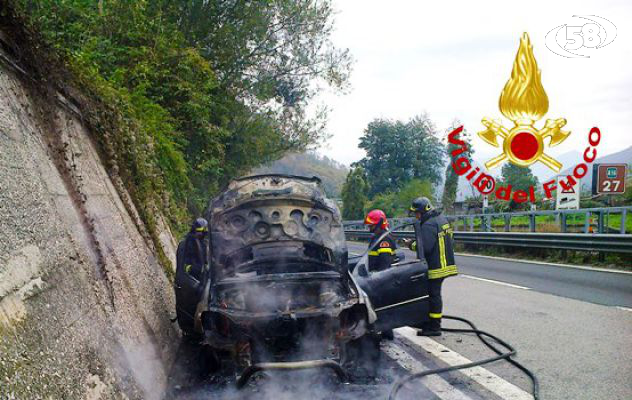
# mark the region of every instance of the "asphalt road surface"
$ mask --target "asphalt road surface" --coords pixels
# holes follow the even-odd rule
[[[518,359],[534,371],[541,380],[541,399],[632,399],[632,307],[632,274],[599,271],[473,256],[457,256],[456,262],[462,275],[446,280],[444,284],[444,314],[457,315],[471,320],[480,328],[495,334],[517,347]],[[491,355],[473,336],[449,334],[435,341],[472,361]],[[484,367],[503,379],[525,390],[530,390],[530,382],[517,370],[501,361]],[[366,244],[350,244],[350,251],[360,253],[366,248]],[[412,252],[405,251],[407,258],[413,257]]]

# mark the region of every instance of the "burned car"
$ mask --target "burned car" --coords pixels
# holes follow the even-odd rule
[[[179,322],[184,333],[211,349],[217,362],[230,362],[246,376],[260,369],[330,367],[344,376],[341,366],[356,365],[359,351],[353,351],[366,337],[377,338],[380,332],[401,326],[421,323],[427,316],[427,266],[419,260],[396,263],[392,269],[373,273],[367,270],[367,253],[350,261],[339,209],[334,202],[325,197],[319,179],[284,175],[262,175],[233,180],[220,195],[211,200],[205,216],[209,222],[208,267],[200,279],[196,279],[179,268],[176,274],[176,298]]]

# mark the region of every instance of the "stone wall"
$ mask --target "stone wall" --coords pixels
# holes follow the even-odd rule
[[[56,100],[46,100],[26,77],[7,62],[8,55],[2,54],[0,66],[0,398],[33,399],[39,398],[88,399],[132,398],[158,399],[162,396],[169,368],[179,341],[177,327],[169,321],[174,314],[173,289],[155,255],[154,245],[148,238],[133,206],[122,186],[105,171],[90,132],[82,125],[80,115],[67,100],[58,95]],[[165,254],[174,256],[174,241],[165,223],[160,239]]]

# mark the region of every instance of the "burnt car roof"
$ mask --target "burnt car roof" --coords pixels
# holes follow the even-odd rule
[[[232,180],[223,190],[220,194],[211,200],[207,213],[211,219],[218,214],[254,201],[269,199],[290,199],[307,201],[317,208],[327,209],[339,215],[339,211],[333,201],[326,198],[320,178],[280,174],[264,174],[244,177]]]

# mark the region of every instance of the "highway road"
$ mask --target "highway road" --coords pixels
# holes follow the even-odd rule
[[[602,305],[632,308],[632,273],[613,271],[613,272],[587,268],[576,268],[560,265],[481,256],[457,255],[456,260],[460,273],[467,276],[507,283],[527,288],[541,292]],[[366,250],[366,244],[349,243],[349,252],[359,254]],[[404,248],[407,259],[414,257],[414,253]]]
[[[473,256],[456,256],[461,275],[447,280],[444,285],[444,313],[469,318],[481,328],[495,334],[513,344],[518,350],[518,358],[538,375],[541,381],[542,399],[632,399],[632,307],[632,274],[609,272]],[[468,335],[446,334],[435,341],[473,361],[490,355],[475,338]],[[484,368],[528,391],[531,383],[518,371],[502,362],[498,362]],[[358,253],[366,248],[365,244],[349,243],[350,251]],[[405,250],[406,257],[413,257],[413,253]]]

